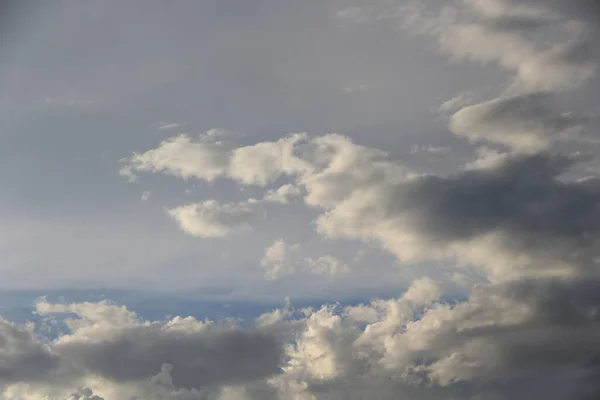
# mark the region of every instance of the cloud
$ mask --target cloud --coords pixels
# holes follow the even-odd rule
[[[256,204],[252,202],[229,203],[221,204],[214,200],[207,200],[202,202],[189,204],[181,206],[168,210],[168,214],[175,220],[183,231],[193,236],[207,238],[217,238],[224,237],[230,234],[250,230],[251,228],[248,222],[254,214],[256,210]]]
[[[135,171],[156,172],[162,172],[185,179],[193,177],[211,181],[223,175],[227,169],[229,158],[227,147],[222,143],[209,140],[204,136],[197,142],[192,141],[187,135],[179,135],[162,142],[159,147],[140,154],[135,154],[129,159],[122,161],[126,164],[120,170],[122,175],[132,175]]]
[[[188,135],[179,135],[162,142],[158,147],[123,160],[123,166],[120,171],[121,175],[130,177],[137,172],[160,172],[186,179],[194,178],[211,182],[218,178],[224,177],[236,180],[244,184],[265,186],[284,174],[293,174],[304,170],[309,167],[293,153],[293,149],[296,144],[306,139],[306,134],[294,134],[273,142],[264,142],[249,146],[233,148],[231,144],[217,140],[223,136],[222,130],[209,130],[206,134],[200,135],[197,140],[192,140]]]
[[[94,395],[92,390],[88,388],[82,388],[77,391],[77,392],[72,394],[68,396],[65,400],[104,400],[103,398],[98,396]]]
[[[307,135],[303,134],[293,134],[273,142],[263,142],[251,146],[239,147],[232,152],[228,175],[233,179],[243,183],[264,186],[274,181],[283,175],[290,175],[300,173],[309,169],[311,166],[295,154],[297,144],[301,143],[307,139]]]
[[[58,357],[48,350],[43,343],[37,342],[34,337],[33,326],[20,326],[0,318],[0,383],[12,383],[22,381],[29,381],[34,382],[47,379],[49,371],[59,368],[60,364]]]
[[[272,189],[265,193],[264,197],[264,201],[277,203],[284,204],[288,204],[291,197],[297,197],[301,194],[301,190],[297,186],[290,184],[286,184],[276,189]]]
[[[244,383],[279,373],[283,354],[279,340],[270,333],[254,329],[241,330],[233,321],[214,322],[197,320],[191,317],[178,317],[164,321],[142,321],[132,312],[123,307],[104,302],[97,303],[50,304],[41,302],[37,306],[37,312],[47,317],[67,313],[76,317],[65,320],[71,332],[60,336],[52,342],[50,355],[77,368],[78,374],[92,374],[116,383],[142,382],[160,373],[168,373],[175,388],[195,389],[220,385]],[[44,365],[29,357],[30,368],[39,368]],[[28,344],[36,342],[29,336]],[[27,380],[27,375],[20,380]]]
[[[458,261],[483,266],[494,280],[522,274],[572,274],[595,270],[595,254],[599,251],[600,235],[596,227],[600,216],[596,205],[600,197],[598,181],[562,182],[557,177],[567,171],[574,161],[564,157],[537,154],[532,155],[511,155],[495,168],[465,171],[448,177],[422,176],[396,184],[382,181],[367,191],[358,190],[317,218],[317,230],[329,236],[377,240],[402,261],[411,262],[440,257],[457,257]]]
[[[298,196],[302,193],[299,188],[289,183],[278,188],[267,191],[261,199],[250,198],[241,202],[220,203],[213,199],[195,203],[188,204],[170,209],[167,212],[178,224],[183,231],[192,236],[207,238],[221,238],[232,234],[246,232],[252,230],[250,222],[257,214],[264,211],[264,206],[272,203],[283,204],[289,204],[289,198]]]
[[[347,273],[349,270],[348,266],[343,261],[336,257],[331,255],[327,255],[316,258],[305,258],[305,268],[309,271],[314,274],[326,276],[336,276],[342,274]]]
[[[452,116],[449,121],[449,127],[452,132],[459,136],[465,137],[474,142],[484,141],[505,145],[516,150],[537,152],[548,148],[555,140],[575,140],[581,138],[584,129],[582,121],[568,114],[559,114],[550,107],[548,94],[535,93],[531,94],[503,97],[463,108]]]
[[[178,123],[162,123],[158,128],[159,131],[163,131],[175,129],[180,128],[182,125]]]
[[[541,105],[539,95],[523,95],[467,107],[451,118],[454,131],[466,135],[476,132],[479,137],[527,148],[527,152],[504,154],[480,154],[480,159],[468,165],[466,169],[446,177],[414,174],[401,164],[390,160],[384,152],[353,143],[349,138],[336,134],[313,137],[294,135],[275,141],[233,149],[232,153],[243,154],[235,164],[248,166],[244,173],[229,174],[230,179],[247,184],[266,183],[278,177],[286,177],[303,195],[305,204],[322,212],[315,220],[316,231],[328,237],[358,239],[377,242],[404,264],[436,259],[445,259],[482,268],[492,280],[501,280],[533,274],[570,275],[593,268],[600,243],[598,210],[594,205],[600,197],[597,179],[563,182],[559,176],[569,172],[578,159],[534,152],[544,140],[543,135],[553,138],[563,135],[577,125],[570,116],[552,114],[551,110]],[[187,233],[201,237],[219,237],[249,229],[248,221],[261,204],[265,204],[274,192],[267,191],[265,199],[223,204],[211,200],[172,209],[169,213]],[[274,276],[292,271],[287,262],[273,263]],[[192,157],[198,165],[205,162],[200,151]],[[257,160],[270,160],[267,168]],[[195,152],[196,144],[190,144],[190,151]],[[313,259],[312,265],[325,265]],[[500,136],[503,127],[506,135]]]
[[[141,200],[144,201],[148,201],[150,199],[152,192],[150,191],[144,191],[141,196]]]
[[[332,277],[342,274],[347,273],[349,269],[345,262],[334,256],[330,255],[326,255],[315,257],[301,257],[302,247],[300,244],[289,245],[282,238],[275,241],[272,245],[266,248],[264,255],[260,263],[265,272],[265,277],[269,279],[274,280],[300,272],[306,272],[312,274]]]
[[[464,166],[464,170],[475,170],[480,169],[484,170],[487,169],[491,170],[499,168],[503,164],[511,157],[510,153],[497,151],[499,150],[492,149],[486,146],[481,146],[476,149],[474,155],[474,159],[468,162]]]
[[[377,399],[393,399],[404,396],[424,399],[447,398],[471,398],[522,399],[537,398],[560,399],[566,398],[585,399],[597,392],[598,364],[589,349],[599,349],[597,334],[600,324],[596,310],[600,301],[597,295],[598,281],[530,280],[499,285],[486,285],[476,288],[469,300],[453,306],[439,303],[440,289],[429,279],[418,280],[401,298],[345,308],[340,313],[331,307],[324,307],[307,315],[304,331],[291,352],[293,362],[283,375],[274,380],[291,392],[309,393],[317,398]],[[293,385],[285,379],[297,380],[305,384]]]
[[[508,0],[467,0],[444,7],[437,15],[419,5],[404,7],[398,15],[402,16],[406,28],[415,33],[429,35],[436,38],[442,51],[447,53],[458,59],[465,59],[483,62],[495,62],[504,68],[517,74],[514,89],[521,91],[547,91],[562,90],[580,85],[592,77],[597,69],[598,55],[593,46],[594,40],[589,31],[589,27],[583,21],[572,20],[567,17],[541,5],[524,4]],[[549,42],[548,37],[557,39]]]
[[[472,98],[472,94],[467,92],[468,93],[462,93],[450,99],[443,102],[439,107],[438,112],[441,113],[453,112],[458,110],[472,103],[473,102]]]
[[[447,158],[451,155],[451,147],[429,146],[415,146],[411,149],[410,154],[415,156],[424,157],[430,161],[438,161]]]
[[[416,279],[400,297],[344,307],[325,304],[315,309],[293,310],[290,305],[259,317],[259,325],[242,328],[230,320],[212,322],[180,317],[161,321],[142,321],[129,309],[106,302],[61,304],[37,303],[38,312],[45,317],[63,321],[69,330],[52,341],[45,351],[61,363],[70,365],[75,373],[50,376],[57,364],[46,365],[44,373],[14,375],[4,388],[4,396],[19,393],[36,393],[37,398],[44,398],[43,393],[56,393],[54,398],[123,400],[133,398],[164,399],[323,399],[327,398],[357,400],[376,398],[386,400],[406,396],[423,399],[488,397],[498,399],[588,399],[600,389],[596,379],[600,374],[597,351],[600,347],[599,279],[571,279],[539,278],[476,286],[469,299],[449,304],[442,300],[442,286],[428,278]],[[40,342],[30,334],[23,341],[32,349]],[[37,368],[38,357],[26,358],[27,369]],[[84,388],[74,392],[72,385]]]
[[[506,385],[503,389],[509,392],[518,388],[518,383],[525,379],[529,381],[529,390],[545,391],[550,388],[544,386],[541,377],[556,377],[554,391],[564,385],[569,389],[577,391],[586,387],[587,374],[596,370],[598,366],[590,363],[594,357],[585,349],[599,348],[595,334],[600,327],[598,317],[595,312],[600,300],[594,292],[597,288],[598,281],[527,280],[496,286],[484,286],[476,288],[469,300],[454,307],[441,307],[428,311],[420,320],[420,324],[412,326],[387,345],[390,357],[384,356],[384,361],[392,369],[408,363],[419,363],[428,378],[442,385],[449,385],[461,381],[497,382]],[[570,343],[566,349],[560,343]],[[510,381],[517,384],[511,388]],[[430,360],[423,364],[421,360]]]
[[[289,245],[282,239],[280,239],[275,241],[272,245],[265,249],[264,255],[260,262],[262,267],[265,269],[265,277],[272,279],[277,279],[295,272],[295,262],[293,259],[300,248],[300,244]]]

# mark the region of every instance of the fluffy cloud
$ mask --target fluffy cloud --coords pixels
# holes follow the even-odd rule
[[[595,205],[600,195],[598,179],[565,182],[561,178],[578,159],[528,151],[481,159],[464,171],[445,177],[413,174],[400,164],[388,159],[384,152],[355,144],[348,137],[333,134],[313,138],[295,135],[273,142],[268,142],[246,147],[251,149],[276,148],[282,151],[279,171],[266,174],[285,175],[303,194],[305,204],[323,211],[316,221],[317,232],[330,237],[375,240],[402,262],[413,262],[431,259],[453,258],[462,263],[483,267],[492,279],[504,279],[531,274],[568,275],[593,268],[600,243],[598,210]],[[504,125],[515,143],[526,139],[517,132],[530,131],[540,135],[557,136],[575,126],[569,116],[552,116],[551,112],[536,105],[521,107],[522,103],[537,102],[534,95],[496,101],[461,111],[453,117],[454,130],[468,134],[481,125],[489,138],[499,141],[499,129]],[[219,237],[248,228],[248,220],[260,205],[276,192],[267,192],[265,199],[223,204],[210,200],[173,209],[170,213],[187,233],[202,237]],[[271,271],[291,271],[287,262],[263,260],[263,265],[272,265]],[[247,176],[239,176],[240,182],[259,182],[258,175],[249,172]],[[325,263],[314,262],[319,270]]]
[[[72,394],[68,396],[65,400],[104,400],[104,399],[98,396],[94,395],[92,390],[88,388],[82,388],[77,391],[77,392]]]
[[[133,176],[135,171],[156,172],[162,172],[186,179],[193,177],[211,181],[224,174],[227,169],[229,160],[229,151],[225,144],[217,141],[213,141],[209,135],[204,135],[196,142],[186,135],[179,135],[162,142],[159,147],[140,154],[134,154],[130,159],[122,160],[125,164],[121,170],[121,174],[127,176]]]
[[[548,95],[537,93],[533,94],[503,97],[463,108],[451,117],[449,123],[450,130],[457,135],[467,138],[472,141],[484,141],[502,144],[517,150],[532,151],[538,151],[546,149],[556,140],[574,140],[580,138],[583,128],[581,121],[568,114],[559,114],[550,108]]]
[[[172,393],[235,398],[293,400],[418,398],[423,399],[590,399],[598,397],[600,372],[600,179],[567,179],[582,158],[551,153],[556,142],[581,140],[583,121],[553,109],[550,97],[588,81],[595,73],[598,53],[590,50],[590,25],[536,4],[504,0],[458,1],[431,15],[420,6],[404,8],[401,14],[409,30],[434,36],[443,50],[456,58],[496,63],[516,76],[511,87],[497,99],[467,106],[467,97],[453,99],[442,106],[443,113],[460,109],[449,118],[449,130],[460,138],[509,147],[505,153],[483,146],[463,169],[437,176],[414,173],[380,150],[362,146],[337,133],[314,137],[294,133],[278,140],[237,147],[206,134],[195,141],[186,136],[175,137],[146,152],[127,159],[122,173],[157,172],[209,181],[220,178],[265,188],[262,199],[223,204],[211,200],[171,210],[171,214],[187,232],[197,236],[222,236],[248,228],[248,221],[259,205],[271,203],[287,204],[294,195],[319,214],[314,221],[317,232],[331,238],[355,239],[378,244],[404,265],[439,259],[458,268],[477,267],[485,282],[473,287],[466,300],[443,301],[442,285],[426,278],[417,280],[401,297],[348,307],[325,305],[316,309],[293,310],[290,305],[257,318],[257,326],[244,330],[229,322],[210,324],[184,318],[165,322],[140,322],[128,310],[77,305],[70,333],[55,340],[48,355],[85,372],[119,384],[150,379]],[[305,257],[303,247],[278,240],[265,250],[261,263],[267,277],[274,279],[301,271],[330,276],[346,271],[347,265],[333,256]],[[365,22],[377,14],[374,9],[351,7],[336,15],[342,21]],[[253,375],[245,368],[254,357],[265,368]],[[263,350],[229,352],[233,342]],[[223,356],[224,363],[198,364],[197,358],[212,359]],[[435,153],[434,148],[423,147],[414,152]],[[186,326],[184,335],[170,325]],[[177,341],[171,341],[171,329],[178,331]],[[190,370],[208,376],[203,381]],[[32,376],[45,376],[46,369]]]
[[[296,256],[292,253],[296,253],[300,248],[299,244],[289,245],[281,239],[274,242],[272,245],[265,249],[265,253],[261,261],[261,265],[265,270],[265,277],[272,279],[277,279],[283,276],[294,273],[295,267],[293,259]]]
[[[403,8],[402,16],[406,27],[416,33],[431,35],[436,38],[442,50],[459,59],[469,59],[484,62],[496,62],[507,70],[515,72],[516,76],[515,89],[531,91],[560,90],[579,85],[592,77],[596,73],[598,52],[594,50],[594,39],[589,31],[589,27],[582,21],[572,20],[552,10],[539,5],[525,4],[508,0],[465,0],[446,7],[436,16],[419,5]],[[550,41],[546,38],[557,38]]]
[[[129,400],[133,398],[195,400],[260,399],[393,399],[403,396],[427,399],[488,397],[500,399],[586,399],[598,392],[600,334],[600,281],[596,279],[566,279],[540,278],[476,286],[468,300],[452,304],[441,301],[442,289],[436,282],[423,277],[417,280],[398,298],[345,307],[326,305],[316,309],[294,310],[289,306],[258,318],[259,324],[242,329],[232,321],[212,322],[180,317],[162,321],[141,321],[131,310],[108,303],[38,304],[38,313],[66,322],[67,331],[44,346],[30,334],[22,336],[24,347],[37,348],[70,368],[68,373],[57,374],[58,364],[42,364],[41,372],[20,374],[3,381],[5,398],[45,398],[49,392],[61,399],[102,399]],[[21,357],[26,370],[40,369],[39,357]],[[31,329],[12,325],[24,333]],[[7,355],[3,353],[0,360],[7,364]],[[85,387],[73,393],[73,386]]]
[[[242,329],[233,321],[212,322],[180,317],[162,321],[141,321],[131,310],[105,302],[97,303],[52,304],[41,302],[37,307],[38,314],[67,323],[68,332],[45,344],[34,337],[30,328],[21,327],[8,323],[2,326],[2,334],[6,341],[0,360],[3,367],[2,382],[5,386],[5,393],[12,393],[11,398],[20,392],[19,384],[25,384],[38,391],[48,390],[57,393],[71,386],[88,386],[75,393],[65,394],[63,398],[99,400],[108,395],[97,393],[94,383],[103,390],[112,385],[122,386],[121,391],[164,391],[174,399],[204,399],[207,392],[219,393],[220,387],[239,385],[279,374],[284,361],[284,350],[278,337],[268,331],[257,328]]]
[[[176,136],[162,142],[156,149],[152,149],[140,154],[136,153],[132,157],[122,160],[123,166],[120,171],[121,175],[132,178],[136,172],[160,172],[176,176],[185,179],[193,178],[209,181],[222,177],[233,179],[243,183],[264,186],[274,181],[283,174],[293,174],[310,167],[294,154],[294,146],[306,138],[304,134],[294,134],[273,142],[265,142],[249,146],[234,148],[228,143],[219,140],[221,131],[213,129],[193,140],[187,135]]]
[[[24,381],[35,381],[46,379],[48,371],[59,368],[60,364],[58,357],[52,353],[41,343],[34,340],[34,333],[31,326],[19,326],[0,318],[0,382],[5,383]]]
[[[390,184],[384,181],[370,190],[356,192],[318,218],[317,227],[320,232],[335,237],[342,236],[378,240],[402,261],[411,262],[438,256],[451,256],[472,264],[485,266],[493,279],[502,279],[522,274],[537,273],[562,275],[593,271],[600,244],[600,233],[597,228],[599,216],[597,204],[600,199],[600,187],[597,178],[581,182],[564,182],[558,179],[575,161],[568,158],[536,154],[510,156],[494,169],[469,170],[446,178],[431,176],[418,177],[398,184]]]
[[[185,205],[168,210],[168,214],[177,221],[182,230],[191,235],[204,238],[213,237],[223,237],[233,233],[248,230],[250,227],[247,222],[255,212],[255,203],[250,202],[232,203],[221,204],[214,200],[209,200],[201,202]]]

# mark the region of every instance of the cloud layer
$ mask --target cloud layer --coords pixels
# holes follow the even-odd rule
[[[252,321],[205,321],[183,316],[146,322],[128,308],[107,302],[56,304],[40,301],[35,309],[54,336],[44,337],[38,327],[0,320],[0,385],[5,398],[114,400],[151,399],[257,400],[410,399],[587,400],[599,397],[600,369],[600,177],[581,175],[584,164],[597,161],[593,146],[597,144],[588,115],[578,116],[565,108],[564,95],[575,96],[596,74],[599,53],[593,45],[598,28],[582,17],[536,1],[465,0],[441,4],[432,0],[399,6],[392,2],[337,10],[334,14],[345,30],[392,20],[413,34],[429,36],[454,60],[494,64],[507,78],[494,98],[473,102],[482,95],[465,91],[440,106],[439,115],[447,114],[448,143],[461,142],[475,160],[434,174],[412,168],[396,148],[385,152],[348,135],[292,133],[273,139],[239,142],[237,137],[217,128],[200,135],[179,134],[122,160],[120,174],[134,182],[154,173],[181,180],[229,185],[237,190],[219,198],[197,191],[203,198],[167,207],[166,214],[186,233],[199,240],[251,235],[259,218],[276,214],[277,236],[268,236],[256,259],[243,263],[271,280],[295,283],[302,273],[333,281],[353,271],[337,252],[309,252],[290,223],[310,228],[319,243],[331,242],[375,248],[395,259],[397,269],[420,277],[421,271],[436,270],[432,277],[418,278],[392,298],[374,299],[357,305],[323,304],[316,308],[296,309],[289,303]],[[453,148],[430,145],[400,150],[406,155],[426,154],[440,159]],[[471,273],[478,277],[476,285],[459,278]],[[159,128],[163,132],[180,127],[172,122]],[[463,282],[462,296],[456,296],[457,282]],[[488,145],[473,152],[472,143]],[[152,187],[152,201],[161,194]]]
[[[202,322],[190,317],[159,321],[143,321],[126,308],[107,303],[38,304],[38,312],[51,320],[65,322],[67,331],[45,345],[20,326],[2,325],[2,335],[19,348],[29,349],[12,355],[2,354],[0,360],[5,365],[22,365],[17,373],[2,376],[4,395],[15,399],[17,395],[72,399],[131,399],[135,397],[173,399],[343,399],[392,399],[401,396],[416,396],[423,399],[487,396],[501,399],[564,398],[585,399],[597,392],[600,369],[598,358],[600,325],[598,280],[531,279],[476,287],[468,300],[453,305],[440,300],[443,289],[431,279],[417,279],[401,297],[341,308],[329,304],[316,309],[295,310],[289,306],[261,316],[253,327],[241,328],[232,321]]]

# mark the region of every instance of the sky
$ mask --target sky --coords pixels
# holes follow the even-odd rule
[[[61,0],[34,3],[7,0],[0,3],[0,222],[0,397],[9,400],[363,400],[526,400],[591,400],[600,396],[600,59],[600,6],[595,0],[234,0],[166,1]]]

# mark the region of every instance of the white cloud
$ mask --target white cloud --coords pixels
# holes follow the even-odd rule
[[[265,270],[265,277],[272,279],[277,279],[295,272],[295,263],[294,259],[297,255],[293,254],[298,252],[300,248],[300,244],[288,245],[283,239],[279,239],[266,249],[263,257],[261,260],[261,265]]]
[[[123,160],[124,165],[120,171],[123,176],[130,177],[136,172],[162,172],[185,179],[194,178],[207,181],[212,181],[221,177],[225,177],[236,180],[244,184],[265,186],[284,174],[295,174],[306,170],[310,166],[294,154],[294,146],[307,138],[305,134],[294,134],[273,142],[264,142],[249,146],[233,148],[231,144],[217,140],[224,135],[224,131],[214,129],[194,140],[186,135],[179,135],[162,142],[156,149],[152,149],[140,154],[135,154],[128,159]]]
[[[463,171],[445,178],[415,174],[388,158],[384,152],[355,144],[347,137],[331,134],[312,138],[305,135],[292,135],[274,142],[265,142],[230,150],[236,160],[230,165],[246,165],[244,172],[227,172],[230,178],[245,184],[265,184],[284,175],[292,184],[284,189],[299,188],[304,194],[304,203],[322,212],[315,221],[317,232],[328,237],[358,239],[377,242],[404,264],[427,260],[449,259],[484,269],[493,280],[531,274],[569,274],[590,263],[591,255],[600,245],[600,239],[589,226],[599,215],[584,207],[576,211],[587,214],[586,223],[569,227],[589,239],[574,242],[566,232],[567,222],[539,223],[541,219],[548,218],[579,196],[585,204],[598,196],[594,181],[563,183],[557,177],[567,171],[576,160],[528,152],[523,154],[483,154]],[[559,136],[575,126],[571,116],[556,116],[549,110],[538,105],[536,95],[526,95],[469,107],[453,117],[455,131],[466,134],[480,126],[490,140],[514,142],[515,147],[523,140],[522,131]],[[250,229],[249,220],[261,206],[273,200],[274,192],[268,192],[263,200],[250,199],[236,203],[220,204],[213,200],[173,208],[169,213],[187,233],[201,237],[222,237],[232,233]],[[196,151],[198,143],[189,143],[191,157],[196,165],[202,164],[203,151]],[[280,263],[273,267],[274,276],[303,268]],[[168,161],[163,167],[171,170],[178,168],[181,157],[175,157],[174,168]],[[503,125],[512,136],[499,137]],[[457,128],[456,119],[469,126]],[[313,265],[325,265],[313,259]]]
[[[264,199],[265,201],[283,204],[288,204],[291,197],[296,197],[300,196],[302,192],[297,186],[291,184],[287,184],[275,189],[270,190],[265,194]]]
[[[178,207],[168,210],[168,214],[177,221],[182,230],[191,235],[204,238],[215,237],[223,237],[233,233],[250,230],[251,228],[248,222],[256,210],[256,204],[251,202],[231,203],[220,204],[214,200],[207,200],[202,202],[189,204]]]
[[[465,164],[464,169],[466,170],[489,169],[491,170],[499,168],[510,156],[510,154],[505,152],[500,152],[485,146],[483,146],[476,149],[473,160]]]
[[[567,398],[582,399],[599,388],[595,378],[600,371],[592,350],[599,347],[598,279],[576,280],[537,279],[476,286],[469,299],[450,306],[441,300],[442,287],[431,279],[423,278],[417,280],[398,298],[345,307],[325,305],[316,309],[293,310],[290,304],[259,317],[255,326],[241,327],[231,320],[213,322],[184,317],[145,322],[127,308],[105,302],[64,304],[37,303],[38,314],[67,322],[68,332],[61,334],[46,347],[24,327],[8,324],[0,326],[4,336],[28,352],[22,358],[0,351],[1,363],[20,360],[24,373],[1,376],[4,398],[54,398],[71,400],[192,399],[340,399],[359,400],[374,399],[391,400],[403,396],[422,399],[454,398],[461,396],[519,400],[538,398],[557,400]],[[57,362],[40,364],[32,353],[51,357]]]
[[[506,145],[516,150],[529,151],[539,151],[547,148],[556,140],[576,140],[581,138],[584,131],[583,122],[570,115],[559,114],[553,110],[549,104],[549,97],[544,94],[536,93],[534,94],[503,97],[466,107],[457,112],[450,118],[449,127],[452,132],[459,136],[465,137],[472,141],[484,141]]]
[[[534,6],[507,0],[469,0],[445,6],[437,15],[433,15],[420,4],[402,8],[403,12],[399,13],[403,17],[405,27],[415,33],[435,36],[442,50],[459,59],[469,59],[482,62],[496,62],[504,68],[517,74],[514,89],[530,91],[561,90],[580,85],[596,73],[598,53],[593,50],[593,45],[588,34],[588,28],[583,22],[571,20],[540,5]],[[557,38],[550,41],[546,38]]]
[[[265,186],[269,183],[273,182],[282,175],[291,175],[301,173],[310,169],[310,165],[295,154],[296,146],[307,139],[307,135],[303,134],[294,134],[272,142],[264,142],[249,146],[236,148],[232,153],[228,173],[229,177],[242,183]]]
[[[224,143],[207,140],[204,136],[198,141],[193,141],[186,135],[179,135],[162,142],[159,147],[140,154],[134,154],[126,163],[121,170],[122,174],[128,176],[137,171],[152,172],[162,172],[185,179],[196,178],[211,181],[225,174],[229,163],[229,149]]]

